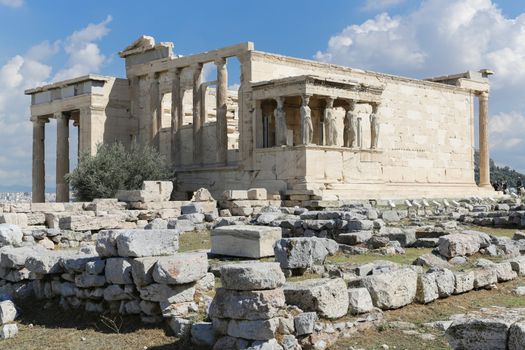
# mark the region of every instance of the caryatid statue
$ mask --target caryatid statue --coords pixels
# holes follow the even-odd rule
[[[356,147],[357,133],[357,113],[355,113],[355,101],[351,100],[349,103],[349,107],[345,114],[344,127],[344,147],[354,148]]]
[[[324,120],[326,127],[326,135],[327,133],[326,144],[332,146],[337,144],[338,133],[336,123],[335,117],[333,113],[333,107],[334,99],[330,97],[326,99],[326,106],[324,112]]]
[[[302,95],[302,104],[300,108],[301,124],[302,140],[302,144],[307,145],[312,143],[313,131],[313,126],[311,118],[311,110],[309,106],[309,102],[310,96],[306,95]]]
[[[284,97],[276,97],[277,107],[274,112],[276,124],[275,123],[276,133],[276,146],[287,145],[287,134],[286,117],[284,107]]]
[[[369,117],[370,122],[371,138],[371,149],[377,149],[380,127],[377,113],[379,105],[379,104],[375,103],[373,104],[372,105],[372,112]]]

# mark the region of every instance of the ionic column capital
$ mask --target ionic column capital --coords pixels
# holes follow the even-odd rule
[[[478,94],[479,99],[488,100],[489,96],[489,92],[487,91],[483,91]]]
[[[31,116],[29,120],[35,124],[42,124],[49,123],[49,118],[45,117],[37,116]]]
[[[221,57],[214,59],[214,63],[217,67],[221,67],[221,68],[226,65],[227,61],[226,58],[222,57]]]

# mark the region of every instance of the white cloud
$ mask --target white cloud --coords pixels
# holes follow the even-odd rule
[[[96,24],[90,24],[85,28],[72,34],[65,40],[64,49],[69,56],[69,58],[65,68],[58,71],[52,80],[56,81],[63,80],[99,71],[106,60],[106,56],[101,53],[99,47],[95,42],[101,39],[109,33],[108,25],[112,20],[112,16],[108,16],[103,22]]]
[[[422,78],[488,68],[494,70],[496,74],[491,79],[491,99],[492,125],[497,128],[509,128],[524,124],[525,104],[522,97],[525,90],[525,12],[514,18],[506,17],[492,0],[428,0],[421,2],[420,7],[410,13],[400,16],[392,16],[387,13],[381,13],[363,23],[350,25],[329,39],[326,50],[315,53],[315,58],[319,60],[353,67]],[[525,133],[522,126],[520,133],[498,138],[503,132],[493,133],[494,140],[492,154],[497,161],[512,152],[517,153],[525,144]],[[509,164],[525,171],[525,159],[517,158],[519,163]],[[504,123],[511,114],[515,121],[512,126]]]
[[[24,0],[0,0],[0,5],[2,5],[15,8],[20,7],[24,4]]]
[[[511,150],[519,146],[525,146],[525,116],[517,112],[513,112],[509,113],[499,113],[491,117],[489,126],[490,138],[490,145],[493,150],[501,150],[506,151]]]
[[[65,79],[88,73],[97,73],[107,60],[95,42],[104,37],[109,31],[108,25],[112,19],[109,15],[104,21],[98,24],[91,24],[81,30],[76,31],[63,40],[45,41],[32,46],[27,52],[13,56],[5,62],[0,64],[0,149],[3,156],[0,163],[0,186],[31,186],[31,158],[32,126],[29,121],[30,113],[29,109],[30,101],[29,97],[24,95],[24,90],[45,84],[53,80]],[[46,156],[50,166],[46,166],[46,179],[48,186],[54,177],[54,143],[47,141],[46,146]],[[53,74],[54,68],[47,62],[59,53],[67,55],[67,66]],[[54,122],[46,125],[46,134],[51,135],[55,133]],[[50,140],[54,139],[52,135]]]
[[[401,4],[405,2],[405,0],[367,0],[363,8],[365,11],[384,10]]]

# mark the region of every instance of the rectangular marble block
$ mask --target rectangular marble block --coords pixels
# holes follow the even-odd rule
[[[281,229],[277,227],[255,226],[247,225],[236,225],[232,226],[224,226],[214,229],[211,234],[211,254],[251,258],[258,258],[274,256],[274,248],[275,242],[281,238]]]

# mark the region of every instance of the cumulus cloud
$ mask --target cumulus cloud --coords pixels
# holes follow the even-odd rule
[[[106,56],[102,54],[98,46],[95,42],[100,40],[110,32],[108,26],[112,19],[110,15],[103,22],[96,24],[90,24],[85,28],[72,34],[65,40],[64,47],[64,51],[68,54],[69,58],[65,68],[57,72],[53,79],[55,81],[63,80],[99,71],[106,60]]]
[[[360,24],[352,24],[330,38],[326,49],[316,53],[315,58],[319,60],[353,67],[421,78],[489,68],[497,73],[491,78],[491,110],[494,127],[503,127],[503,121],[512,114],[515,124],[524,123],[525,102],[523,102],[523,92],[525,88],[525,12],[513,18],[505,16],[492,0],[428,0],[422,2],[416,10],[405,15],[393,16],[385,11]],[[493,158],[503,157],[502,152],[515,152],[525,144],[525,133],[513,135],[509,125],[495,134],[496,140],[493,149]],[[519,163],[509,164],[525,171],[525,160],[521,159]]]
[[[0,186],[6,187],[13,186],[31,186],[31,156],[32,126],[29,121],[30,113],[29,109],[30,101],[29,97],[24,95],[24,90],[51,82],[56,80],[65,79],[84,74],[98,72],[106,62],[106,58],[101,52],[96,42],[103,38],[109,31],[108,24],[112,21],[109,15],[105,20],[97,24],[90,24],[83,29],[76,31],[64,39],[53,41],[44,41],[33,46],[23,53],[13,56],[4,62],[0,62],[0,147],[2,154],[0,161]],[[46,142],[46,155],[50,166],[46,167],[48,185],[54,177],[54,143]],[[49,61],[59,54],[67,54],[67,63],[64,69],[55,71]],[[49,123],[46,128],[46,133],[52,136],[55,132],[54,123]]]
[[[501,150],[506,151],[511,150],[519,146],[521,150],[525,145],[525,116],[518,112],[512,112],[510,113],[499,113],[491,117],[489,125],[490,139],[491,147],[495,150]]]
[[[0,0],[0,5],[2,5],[15,8],[20,7],[24,4],[24,0]]]

